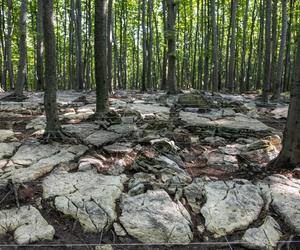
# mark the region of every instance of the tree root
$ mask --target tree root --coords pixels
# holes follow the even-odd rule
[[[45,143],[49,143],[53,141],[58,142],[60,142],[72,144],[78,144],[78,141],[74,138],[72,137],[60,130],[56,131],[48,131],[44,133],[42,140]]]

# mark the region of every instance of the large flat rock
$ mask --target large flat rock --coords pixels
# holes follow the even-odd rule
[[[269,186],[270,193],[272,198],[272,202],[271,204],[274,209],[283,219],[293,231],[299,234],[300,232],[300,191],[299,193],[300,187],[300,179],[290,179],[284,176],[280,175],[275,175],[269,177],[265,179],[265,183]]]
[[[11,130],[6,130],[0,129],[0,142],[4,142],[4,141],[13,137],[14,136],[14,132]]]
[[[11,157],[14,153],[19,145],[21,144],[19,143],[0,143],[0,160],[2,160],[2,159]]]
[[[261,195],[260,188],[245,180],[235,180],[231,181],[219,181],[207,183],[204,188],[204,194],[206,198],[206,204],[202,207],[201,212],[205,219],[205,227],[217,237],[223,236],[232,233],[237,230],[245,229],[246,228],[259,217],[261,211],[264,205],[264,201]]]
[[[0,210],[0,237],[8,233],[13,232],[14,240],[17,244],[26,244],[33,243],[38,241],[47,240],[52,240],[55,233],[54,228],[50,225],[47,222],[41,215],[39,211],[35,208],[31,206],[22,206],[24,207],[9,209],[11,210]]]
[[[172,201],[168,194],[165,191],[160,190],[156,191],[148,191],[147,193],[132,197],[125,198],[121,204],[122,213],[119,219],[126,231],[132,236],[142,242],[155,244],[156,243],[188,243],[192,240],[193,236],[191,229],[191,220],[187,211],[180,202],[176,203]]]
[[[51,198],[55,198],[54,205],[57,210],[78,220],[83,228],[87,232],[100,232],[104,230],[108,230],[113,223],[117,218],[116,207],[116,203],[123,191],[123,184],[126,180],[126,176],[107,176],[96,174],[92,171],[88,172],[83,172],[63,174],[54,174],[47,177],[43,183],[43,197],[46,199]]]

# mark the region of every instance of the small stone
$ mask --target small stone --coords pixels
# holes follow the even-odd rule
[[[11,130],[6,130],[0,129],[0,142],[2,142],[13,137],[14,136],[14,132]]]
[[[246,231],[241,241],[243,245],[252,249],[259,249],[272,250],[276,248],[278,242],[281,238],[282,237],[282,233],[279,225],[271,216],[267,216],[262,226],[258,228],[251,228]]]
[[[133,196],[141,194],[145,192],[145,185],[141,183],[137,185],[130,189],[128,193],[130,196]]]
[[[127,234],[123,227],[118,223],[115,223],[113,224],[114,230],[117,236],[123,237],[127,235]]]
[[[96,246],[95,250],[113,250],[113,247],[111,245],[107,244],[108,245],[102,245]]]
[[[197,231],[202,235],[205,231],[205,226],[201,224],[197,226]]]

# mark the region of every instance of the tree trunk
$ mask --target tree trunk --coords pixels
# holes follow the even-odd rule
[[[272,72],[270,81],[270,85],[272,85],[272,89],[275,85],[276,80],[277,72],[276,74],[277,68],[277,43],[278,45],[277,38],[277,20],[278,4],[278,0],[273,0],[272,15],[272,35],[271,42],[272,46],[271,65],[271,72]],[[271,86],[270,87],[271,89]]]
[[[236,41],[236,22],[237,12],[238,0],[233,0],[232,5],[231,24],[231,34],[230,51],[229,70],[229,88],[230,92],[233,92],[235,85],[235,59]]]
[[[83,76],[82,57],[82,36],[81,38],[82,30],[82,15],[81,4],[81,0],[76,0],[76,90],[83,90]]]
[[[107,36],[107,79],[108,83],[109,93],[112,93],[112,47],[113,21],[113,0],[109,0],[108,7],[107,33],[108,33]]]
[[[95,0],[95,39],[94,43],[95,49],[95,65],[96,87],[96,98],[97,96],[96,105],[96,115],[99,116],[104,113],[108,111],[108,94],[107,71],[107,28],[108,6],[108,0]]]
[[[45,135],[54,135],[59,132],[60,128],[57,110],[56,95],[57,88],[56,63],[56,54],[55,37],[53,19],[53,0],[43,0],[43,26],[44,36],[45,58],[45,88],[44,103],[46,115],[47,124],[45,132]]]
[[[171,94],[176,94],[177,92],[176,71],[176,31],[175,27],[176,17],[176,1],[172,0],[167,0],[167,13],[168,11],[167,19],[167,23],[168,45],[168,74],[167,79],[168,93]]]
[[[149,28],[148,44],[147,49],[148,53],[147,64],[148,62],[147,71],[147,89],[152,90],[153,86],[152,79],[152,63],[153,37],[153,30],[152,19],[153,5],[152,0],[148,0],[148,30]]]
[[[264,80],[262,97],[262,101],[265,103],[269,102],[268,101],[268,94],[270,87],[270,80],[271,60],[271,48],[270,44],[271,34],[271,6],[272,8],[271,0],[266,0],[266,18],[265,37],[265,52],[264,71]]]
[[[142,84],[141,89],[143,92],[146,91],[146,85],[147,67],[147,41],[146,24],[146,0],[142,0],[142,24],[143,42],[143,53],[142,78]]]
[[[242,57],[241,67],[240,84],[240,92],[243,93],[244,93],[246,89],[245,82],[245,61],[247,45],[246,43],[247,35],[247,26],[248,16],[249,4],[249,0],[246,0],[246,6],[243,21],[243,40]],[[251,47],[250,50],[252,49]]]
[[[43,69],[43,19],[42,21],[43,13],[43,0],[38,0],[37,3],[37,7],[36,26],[37,33],[36,38],[37,42],[36,51],[36,58],[37,62],[36,71],[36,90],[38,91],[43,90],[44,86]]]
[[[273,162],[273,166],[283,168],[293,168],[299,166],[300,162],[300,132],[299,134],[300,128],[300,33],[298,30],[298,43],[297,52],[292,83],[291,96],[291,100],[288,115],[287,121],[286,128],[284,133],[283,146],[282,150],[277,159]]]
[[[262,83],[261,85],[261,81],[263,58],[263,54],[264,36],[264,5],[264,0],[260,0],[260,25],[258,49],[258,59],[256,81],[256,90],[257,90],[261,89]]]
[[[162,90],[166,90],[167,88],[167,62],[168,58],[167,49],[167,33],[166,35],[167,29],[167,23],[166,12],[167,14],[166,5],[166,0],[162,0],[163,12],[163,30],[164,34],[163,51],[163,58],[162,73],[162,77],[161,88]]]
[[[26,27],[27,13],[27,9],[28,1],[26,0],[22,0],[21,3],[20,15],[19,24],[19,30],[20,34],[19,43],[19,55],[18,74],[17,78],[15,94],[17,99],[22,97],[23,95],[23,90],[25,83],[27,75],[27,62],[26,64],[27,58],[27,51],[26,38],[27,40],[26,33]]]
[[[217,29],[216,16],[215,11],[216,13],[215,6],[215,0],[211,0],[211,9],[212,27],[212,31],[213,49],[213,79],[212,77],[213,84],[212,88],[213,92],[217,92],[218,91],[219,79],[218,81],[219,72],[218,74],[219,66],[219,62],[218,57],[219,53],[218,44],[218,38]]]
[[[287,18],[287,0],[282,0],[282,24],[281,37],[280,50],[278,60],[275,83],[274,89],[274,93],[272,99],[279,99],[281,91],[281,86],[283,69],[284,53],[286,46],[287,26],[288,23]]]

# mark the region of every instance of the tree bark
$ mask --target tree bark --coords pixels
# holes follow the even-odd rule
[[[56,64],[56,48],[55,43],[56,43],[54,30],[53,17],[53,0],[43,0],[43,26],[44,36],[45,58],[45,86],[44,103],[46,115],[47,124],[46,126],[45,135],[54,135],[58,133],[60,129],[59,119],[58,118],[56,98],[57,87]]]
[[[271,0],[266,0],[266,17],[265,36],[265,52],[264,71],[264,82],[263,86],[262,101],[265,103],[269,102],[268,101],[268,93],[270,89],[270,85],[271,57],[271,48],[270,44],[271,36],[271,6],[272,8]]]
[[[21,3],[20,15],[19,24],[20,35],[19,42],[19,52],[20,58],[19,56],[18,70],[18,74],[17,78],[15,94],[16,94],[16,98],[22,98],[23,94],[23,89],[26,81],[27,73],[27,55],[26,34],[27,36],[26,30],[27,10],[28,5],[28,1],[26,0],[22,0]]]
[[[37,3],[37,7],[36,26],[37,33],[36,38],[37,42],[36,51],[36,58],[37,62],[36,71],[36,90],[39,91],[43,89],[44,88],[43,67],[43,19],[42,21],[43,13],[43,0],[38,0]]]
[[[300,162],[300,132],[299,134],[300,128],[300,31],[298,31],[297,53],[295,63],[293,78],[292,82],[291,96],[291,100],[288,115],[287,121],[286,128],[284,133],[283,146],[282,150],[278,157],[271,165],[282,168],[293,168],[299,166]]]
[[[213,92],[217,92],[218,91],[219,79],[218,81],[219,71],[219,63],[218,59],[219,51],[217,28],[216,17],[215,11],[216,13],[215,6],[215,0],[211,0],[211,11],[212,27],[212,31],[213,49],[213,75],[212,79],[213,83],[212,87]]]
[[[107,33],[108,33],[107,36],[107,79],[108,83],[109,93],[112,93],[112,52],[113,26],[113,0],[109,0],[108,7]]]
[[[76,0],[76,90],[83,90],[83,73],[82,54],[82,36],[81,38],[82,30],[82,15],[81,4],[81,0]]]
[[[233,0],[232,6],[231,23],[231,34],[230,51],[229,70],[229,88],[230,92],[233,92],[235,85],[235,59],[236,41],[236,20],[237,12],[238,0]]]
[[[265,15],[264,14],[264,0],[260,0],[260,29],[259,33],[258,52],[258,61],[257,66],[256,85],[256,90],[257,90],[261,89],[262,83],[261,85],[261,81],[263,58],[263,54],[264,36],[264,24],[265,26],[264,19]]]
[[[107,28],[108,6],[108,0],[95,0],[95,40],[94,44],[95,48],[95,66],[96,88],[96,115],[99,116],[108,111],[108,94],[107,71]]]
[[[277,100],[275,99],[279,99],[281,91],[281,86],[283,69],[284,53],[286,45],[287,27],[288,23],[287,22],[287,0],[282,0],[282,22],[281,39],[279,55],[278,60],[276,75],[274,90],[274,93],[272,99]]]
[[[167,13],[168,11],[167,20],[167,25],[168,47],[168,74],[167,79],[168,93],[171,94],[176,94],[177,92],[176,71],[176,30],[175,26],[176,18],[176,1],[172,0],[167,0]]]

